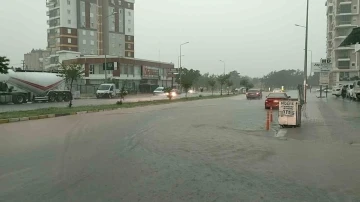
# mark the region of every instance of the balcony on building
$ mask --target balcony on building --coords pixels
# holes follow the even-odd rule
[[[339,5],[349,5],[350,4],[351,5],[352,4],[352,0],[339,0],[338,3],[339,1]]]
[[[357,27],[357,25],[352,24],[352,21],[351,20],[347,20],[345,21],[338,21],[338,23],[336,25],[336,29],[351,28]]]
[[[350,61],[338,61],[337,64],[337,68],[340,69],[350,69]]]
[[[337,60],[338,62],[343,61],[348,61],[352,60],[350,58],[349,52],[350,53],[348,50],[343,50],[345,51],[339,51],[337,54]]]
[[[352,1],[350,0],[351,1],[345,0],[347,1],[343,0],[339,3],[338,9],[336,10],[337,12],[337,16],[341,16],[352,15],[354,14],[352,10]]]

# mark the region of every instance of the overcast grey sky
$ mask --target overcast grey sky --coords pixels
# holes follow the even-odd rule
[[[226,60],[226,71],[235,70],[244,75],[260,77],[273,70],[290,69],[303,69],[305,28],[294,27],[294,23],[305,25],[305,18],[306,0],[165,0],[136,0],[135,7],[135,57],[159,61],[159,49],[161,61],[177,63],[179,52],[179,44],[189,41],[191,43],[183,46],[183,67],[198,69],[203,73],[207,72],[219,74],[223,72],[223,65],[218,60]],[[0,34],[0,55],[5,55],[11,59],[11,64],[19,67],[24,53],[30,52],[32,48],[46,48],[46,42],[47,18],[45,0],[8,0],[3,2],[0,8],[0,23],[2,27]],[[309,49],[313,50],[313,60],[316,61],[325,56],[326,29],[325,0],[310,0],[309,43]]]

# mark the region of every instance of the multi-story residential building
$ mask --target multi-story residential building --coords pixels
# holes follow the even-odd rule
[[[33,70],[44,70],[44,66],[48,65],[49,64],[48,57],[50,56],[50,52],[45,50],[39,49],[33,49],[31,52],[24,54],[24,69]]]
[[[57,51],[70,51],[79,52],[83,55],[104,55],[135,58],[134,43],[134,6],[135,0],[47,0],[46,4],[48,8],[47,14],[49,18],[47,22],[49,26],[48,31],[48,42],[47,49],[52,53],[50,59],[51,63],[56,66],[59,61]]]
[[[333,85],[341,81],[348,81],[352,77],[359,76],[359,68],[360,64],[359,57],[359,53],[355,51],[355,46],[339,47],[342,41],[351,33],[352,29],[360,25],[360,16],[359,12],[360,6],[360,0],[327,0],[326,4],[327,10],[327,58],[331,59],[332,65],[332,70],[330,74],[330,84]]]

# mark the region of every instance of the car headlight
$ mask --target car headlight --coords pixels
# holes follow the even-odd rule
[[[176,96],[176,93],[174,92],[171,93],[172,96]]]
[[[165,93],[165,95],[169,95],[169,93]]]

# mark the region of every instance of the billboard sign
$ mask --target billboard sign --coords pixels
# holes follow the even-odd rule
[[[150,67],[146,66],[142,66],[142,78],[151,79],[159,79],[159,69],[157,68]]]
[[[169,68],[168,73],[178,73],[178,69],[176,68],[172,68],[174,69],[170,69]]]
[[[312,71],[313,73],[318,72],[327,72],[331,71],[332,67],[332,64],[330,63],[325,63],[313,62],[312,65]]]

